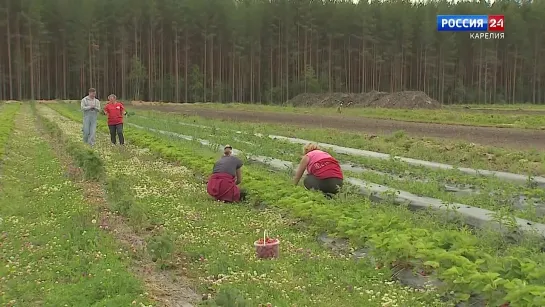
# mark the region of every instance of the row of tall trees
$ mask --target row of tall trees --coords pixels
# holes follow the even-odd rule
[[[309,0],[2,0],[0,4],[0,68],[0,99],[72,99],[81,97],[89,87],[95,87],[103,98],[112,91],[122,98],[155,101],[206,101],[283,102],[300,93],[309,92],[349,92],[421,90],[444,103],[474,102],[485,103],[545,103],[545,60],[538,60],[545,52],[545,0],[523,1],[499,0],[491,4],[485,1],[453,3],[449,1],[418,3],[406,0],[375,1]],[[505,14],[505,38],[501,40],[471,40],[468,33],[437,33],[436,28],[436,14]]]

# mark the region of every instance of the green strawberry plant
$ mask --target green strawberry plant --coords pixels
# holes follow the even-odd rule
[[[503,286],[507,291],[507,295],[503,299],[511,304],[508,306],[521,307],[538,307],[545,306],[545,285],[529,285],[525,282],[519,279],[515,279],[505,283]]]

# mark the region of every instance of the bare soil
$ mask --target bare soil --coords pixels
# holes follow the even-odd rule
[[[426,137],[431,137],[440,139],[457,140],[492,146],[527,150],[532,149],[545,150],[545,131],[516,129],[512,128],[500,128],[424,123],[417,123],[359,117],[352,117],[340,115],[334,116],[299,114],[294,114],[271,112],[259,112],[232,110],[217,110],[184,104],[165,104],[163,105],[135,105],[134,109],[169,112],[215,119],[225,119],[252,122],[260,122],[286,124],[316,128],[333,128],[347,131],[376,134],[388,134],[402,130],[411,136]]]

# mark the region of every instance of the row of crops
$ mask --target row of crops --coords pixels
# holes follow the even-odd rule
[[[539,306],[545,304],[544,290],[545,270],[541,268],[545,259],[541,251],[543,245],[541,237],[519,231],[516,217],[524,218],[533,222],[542,222],[543,191],[536,185],[540,182],[531,178],[526,182],[513,182],[485,176],[476,176],[457,170],[433,169],[412,165],[396,159],[386,160],[354,155],[336,155],[347,169],[346,176],[409,192],[413,195],[430,197],[441,200],[446,204],[461,204],[495,211],[493,219],[502,231],[498,233],[497,228],[468,228],[462,217],[426,210],[414,212],[407,206],[399,205],[395,194],[382,198],[382,205],[371,204],[369,198],[349,189],[337,199],[328,202],[318,194],[290,185],[287,171],[272,171],[261,163],[249,162],[245,168],[245,185],[252,193],[252,201],[285,209],[292,215],[306,221],[326,232],[348,238],[358,249],[366,248],[370,259],[381,265],[418,272],[426,278],[441,280],[441,285],[456,295],[456,299],[466,301],[479,297],[495,307],[508,301],[513,306]],[[229,143],[248,156],[270,157],[288,162],[297,162],[300,156],[301,145],[259,135],[259,125],[255,125],[255,130],[238,133],[231,122],[211,122],[202,119],[149,112],[145,114],[139,114],[128,119],[127,128],[128,139],[134,144],[145,147],[167,159],[179,161],[199,173],[207,174],[216,157],[218,145]],[[81,117],[76,107],[65,105],[50,106],[64,116],[79,121]],[[101,124],[104,131],[108,128]]]

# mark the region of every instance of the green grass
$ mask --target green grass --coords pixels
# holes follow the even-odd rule
[[[475,109],[479,109],[502,110],[530,110],[545,111],[545,104],[533,104],[527,103],[525,104],[469,104],[453,105],[443,106],[447,108],[455,110],[460,109],[466,108]]]
[[[20,106],[19,104],[11,104],[9,105],[0,105],[0,156],[1,158],[5,151],[5,145],[8,140],[14,125],[14,120],[15,116],[19,110]]]
[[[184,167],[169,164],[139,148],[128,145],[122,150],[109,146],[107,135],[99,134],[96,150],[105,162],[106,172],[109,178],[120,178],[133,195],[142,223],[163,224],[163,234],[154,242],[163,242],[164,251],[160,257],[167,259],[178,256],[189,273],[199,279],[201,292],[212,294],[213,299],[218,294],[240,294],[246,301],[246,306],[270,303],[275,306],[381,306],[388,301],[399,306],[449,306],[438,301],[433,291],[418,292],[389,281],[390,271],[377,269],[367,261],[355,261],[349,257],[335,255],[316,242],[315,232],[293,226],[293,220],[286,218],[277,209],[254,210],[246,204],[225,204],[212,201],[207,197],[204,186],[196,182],[193,173]],[[255,258],[253,242],[263,235],[263,230],[268,230],[270,235],[281,238],[281,258],[273,261],[260,261]],[[79,123],[62,120],[56,115],[48,113],[63,131],[75,139],[79,137]],[[127,141],[131,142],[131,128],[126,131]]]
[[[285,125],[261,124],[223,120],[215,120],[150,111],[139,111],[136,115],[128,118],[128,122],[153,127],[171,127],[174,131],[202,137],[206,139],[211,135],[232,138],[225,143],[236,143],[232,139],[240,136],[231,131],[239,130],[249,134],[256,133],[269,134],[300,138],[313,141],[366,150],[380,152],[405,157],[450,164],[456,166],[502,171],[524,174],[545,175],[545,153],[532,150],[528,151],[504,149],[490,146],[483,146],[466,142],[439,141],[428,138],[413,138],[400,131],[390,135],[371,136],[332,129],[312,129]],[[301,145],[292,145],[290,150],[299,158]],[[211,128],[206,129],[179,124],[181,123],[203,125]],[[257,137],[244,135],[244,141],[258,141]],[[74,106],[64,105],[70,109],[75,110]],[[260,144],[269,140],[258,140]]]
[[[533,115],[521,114],[505,114],[478,112],[468,112],[452,109],[430,110],[421,109],[415,110],[409,110],[378,108],[357,108],[353,107],[347,108],[340,115],[336,108],[316,107],[302,107],[232,103],[228,104],[210,103],[196,103],[194,104],[184,104],[187,108],[196,107],[215,109],[248,111],[255,112],[264,112],[329,115],[335,117],[362,117],[382,119],[387,119],[411,122],[432,123],[474,126],[510,128],[537,129],[545,129],[545,117],[540,114]]]
[[[141,296],[143,292],[142,284],[127,271],[127,254],[119,248],[112,238],[101,231],[93,222],[96,212],[84,199],[80,190],[66,178],[64,171],[48,145],[37,133],[28,107],[24,107],[17,120],[18,124],[10,138],[2,170],[0,201],[0,226],[1,232],[0,277],[0,306],[129,306],[133,303],[147,302]]]

